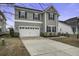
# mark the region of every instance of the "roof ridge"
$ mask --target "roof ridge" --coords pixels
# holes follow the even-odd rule
[[[32,8],[21,6],[16,6],[15,4],[15,7],[18,7],[28,9],[40,11],[43,11],[38,9]]]

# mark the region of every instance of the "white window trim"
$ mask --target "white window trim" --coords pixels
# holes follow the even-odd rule
[[[53,17],[54,13],[50,13],[50,17]]]
[[[51,28],[49,29],[52,30],[51,27],[52,26],[46,26]],[[48,28],[46,29],[48,30]],[[46,31],[48,32],[50,31]],[[51,30],[50,32],[52,32]]]
[[[52,31],[52,27],[56,27],[56,25],[46,25],[50,27],[51,27],[51,33]],[[56,30],[57,32],[57,29]]]
[[[48,16],[53,18],[54,16],[53,17],[54,13],[50,13],[49,12],[50,16]],[[48,19],[51,20],[53,19]]]
[[[43,23],[39,21],[34,21],[22,20],[15,20],[15,22],[22,22],[33,23],[41,23],[39,24]]]

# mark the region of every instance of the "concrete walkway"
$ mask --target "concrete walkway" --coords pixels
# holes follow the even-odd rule
[[[32,56],[79,56],[79,48],[72,46],[59,42],[52,40],[51,40],[44,38],[22,38],[22,41],[29,52]]]

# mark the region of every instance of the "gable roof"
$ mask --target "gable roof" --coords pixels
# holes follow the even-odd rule
[[[38,11],[42,12],[42,10],[35,9],[26,7],[18,6],[15,5],[15,7],[27,9],[32,10]]]
[[[79,17],[74,17],[72,18],[71,18],[65,21],[65,23],[66,23],[72,26],[76,26],[79,21]],[[78,23],[78,25],[79,25],[79,24]]]
[[[33,10],[41,12],[45,12],[49,9],[51,8],[55,10],[56,14],[58,14],[58,17],[59,15],[58,11],[53,7],[55,6],[49,6],[46,8],[42,10],[31,8],[26,7],[22,6],[19,6],[15,5],[15,7],[27,9]]]
[[[48,6],[47,8],[43,10],[45,12],[51,8],[54,9],[55,12],[59,15],[58,11],[53,7],[55,6]]]
[[[64,24],[68,25],[70,24],[68,24],[64,21],[58,21]]]
[[[67,21],[72,21],[79,20],[79,17],[75,17],[71,18],[66,20]]]

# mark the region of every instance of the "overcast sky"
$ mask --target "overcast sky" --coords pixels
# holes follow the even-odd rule
[[[76,16],[79,16],[79,4],[77,3],[47,3],[49,4],[44,3],[42,4],[41,2],[41,6],[38,2],[37,4],[32,3],[30,4],[31,3],[28,3],[24,4],[15,4],[17,5],[30,8],[39,9],[41,10],[47,8],[49,6],[54,6],[54,7],[58,12],[60,15],[59,20],[62,20],[63,21]],[[12,14],[4,13],[6,15],[7,20],[7,24],[13,26],[14,24],[14,17],[12,16],[10,15]],[[3,11],[4,12],[5,10],[14,14],[14,10],[10,7],[8,7],[0,6],[1,11]]]

